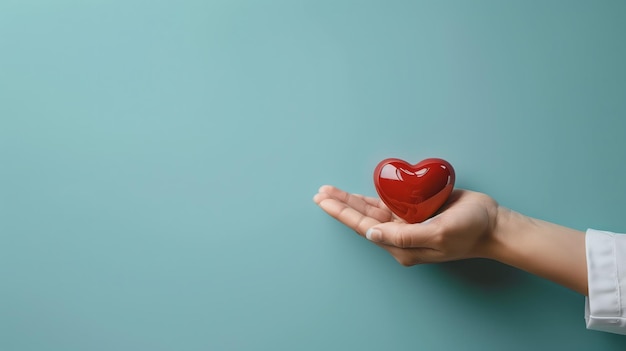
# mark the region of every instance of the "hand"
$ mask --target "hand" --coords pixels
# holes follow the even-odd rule
[[[588,287],[585,248],[585,233],[580,231],[525,216],[500,206],[490,197],[484,194],[465,190],[454,190],[438,214],[423,223],[408,224],[394,215],[379,199],[348,193],[328,185],[321,187],[313,200],[330,215],[386,250],[400,263],[407,266],[423,263],[440,262],[478,257],[492,259],[551,280],[586,295]]]
[[[394,215],[379,199],[348,193],[332,186],[325,185],[320,188],[313,200],[330,215],[388,251],[402,265],[409,266],[421,263],[441,262],[476,257],[488,257],[492,239],[495,230],[499,209],[498,203],[485,194],[463,190],[454,190],[438,214],[425,222],[414,224],[408,224]]]

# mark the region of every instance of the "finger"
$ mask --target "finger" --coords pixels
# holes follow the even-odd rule
[[[320,187],[320,191],[314,200],[319,204],[323,200],[329,198],[334,198],[366,216],[374,218],[380,222],[385,222],[392,219],[392,213],[385,207],[380,207],[382,203],[380,200],[373,198],[366,197],[362,195],[351,194],[332,186],[327,185]]]
[[[382,210],[387,214],[389,215],[389,219],[380,221],[384,222],[388,221],[394,218],[392,211],[391,211],[383,201],[377,198],[371,197],[366,196],[358,194],[353,194],[353,196],[361,198],[364,201],[369,205],[378,208]]]
[[[370,197],[359,194],[351,194],[355,197],[359,198],[369,205],[380,208],[387,208],[385,204],[379,199],[378,198]]]
[[[331,196],[325,193],[316,193],[318,194],[314,195],[313,200],[315,203],[319,205],[320,202],[326,199],[332,198]]]
[[[347,201],[347,205],[362,213],[367,216],[374,218],[381,222],[387,222],[393,220],[393,214],[383,203],[376,199],[370,198],[360,195],[351,194]],[[384,207],[380,207],[381,204]]]
[[[361,200],[367,204],[373,206],[378,207],[385,206],[379,199],[365,196],[360,194],[352,194],[330,185],[324,185],[320,187],[318,192],[323,194],[327,194],[337,199],[348,203],[352,199],[357,198]]]
[[[381,223],[374,218],[367,216],[344,203],[334,198],[328,198],[320,201],[319,206],[330,215],[345,225],[351,228],[364,237],[366,231],[373,226]]]
[[[358,195],[354,195],[348,192],[342,190],[333,186],[325,185],[319,188],[319,193],[323,193],[328,195],[340,201],[344,202],[349,205],[356,200],[358,200],[359,206],[366,203],[362,198],[362,197]]]
[[[420,223],[412,224],[393,222],[382,223],[374,226],[366,231],[366,238],[374,242],[392,246],[403,249],[408,248],[428,248],[435,247],[434,240],[437,236],[437,226],[432,224],[430,221]]]

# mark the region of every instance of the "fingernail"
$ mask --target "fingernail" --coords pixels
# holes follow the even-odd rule
[[[371,228],[367,230],[366,234],[366,238],[371,241],[379,241],[381,237],[381,231],[377,229],[373,228]]]

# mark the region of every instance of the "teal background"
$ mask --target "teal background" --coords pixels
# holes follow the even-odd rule
[[[471,261],[406,268],[323,213],[310,200],[321,184],[330,183],[357,193],[375,194],[370,174],[378,161],[391,156],[415,162],[428,157],[444,157],[457,168],[457,186],[485,192],[520,212],[583,230],[588,227],[625,232],[626,118],[626,4],[620,1],[140,1],[2,0],[0,8],[0,350],[615,350],[626,348],[626,337],[585,330],[582,296],[539,278],[491,262]]]

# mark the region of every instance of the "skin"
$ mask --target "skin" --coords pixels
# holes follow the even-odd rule
[[[379,199],[346,192],[333,186],[323,185],[313,199],[325,212],[372,242],[386,250],[402,265],[408,266],[473,258],[488,258],[527,271],[567,287],[584,295],[588,294],[585,236],[583,232],[526,216],[503,207],[486,194],[456,188],[437,215],[422,223],[408,224],[393,214]]]

